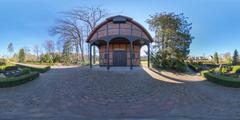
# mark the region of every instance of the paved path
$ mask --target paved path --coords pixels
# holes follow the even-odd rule
[[[26,84],[17,87],[0,89],[0,120],[66,120],[95,119],[99,120],[114,119],[124,119],[131,120],[144,119],[156,120],[154,119],[173,120],[229,120],[240,119],[240,98],[239,89],[219,86],[204,80],[199,76],[192,74],[174,74],[166,72],[161,72],[161,76],[147,69],[135,68],[132,71],[126,68],[115,68],[108,71],[106,69],[98,68],[90,69],[86,67],[75,67],[73,68],[55,68],[40,76],[39,78]]]

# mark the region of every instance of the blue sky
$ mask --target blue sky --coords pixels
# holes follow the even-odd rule
[[[190,54],[195,56],[212,54],[216,51],[222,53],[231,52],[235,49],[240,49],[240,12],[240,1],[236,0],[164,0],[121,0],[117,1],[113,0],[0,0],[0,55],[7,54],[7,45],[11,42],[14,44],[15,52],[22,47],[28,47],[30,48],[36,44],[40,45],[46,40],[52,39],[56,41],[56,38],[49,35],[48,30],[55,24],[55,19],[59,17],[59,12],[66,11],[76,7],[83,6],[102,5],[102,7],[108,10],[113,15],[121,14],[122,15],[130,16],[143,25],[148,29],[148,25],[144,22],[148,19],[151,14],[163,12],[167,12],[184,13],[189,19],[188,21],[193,23],[193,28],[192,33],[195,38],[191,46],[191,52]]]

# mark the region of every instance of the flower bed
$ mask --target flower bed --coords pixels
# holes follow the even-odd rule
[[[43,73],[49,70],[51,68],[49,67],[39,68],[26,66],[22,65],[9,65],[7,66],[2,66],[2,69],[0,71],[0,87],[10,87],[15,86],[26,83],[27,82],[33,80],[39,76],[39,73]]]
[[[26,82],[31,81],[37,78],[38,76],[39,78],[39,73],[37,72],[31,72],[31,73],[15,77],[12,77],[0,79],[0,87],[11,87],[26,83]]]

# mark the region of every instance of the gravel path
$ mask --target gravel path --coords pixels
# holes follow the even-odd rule
[[[230,120],[240,120],[240,98],[239,89],[235,88],[228,88],[216,85],[205,80],[199,76],[194,74],[174,74],[167,72],[161,72],[160,75],[145,68],[134,68],[133,70],[129,70],[129,68],[113,68],[109,71],[102,68],[96,68],[90,69],[87,67],[76,67],[72,68],[55,68],[43,74],[37,79],[21,86],[9,88],[0,88],[0,120],[64,120],[95,119],[99,120],[114,119],[134,120],[141,119],[148,119],[153,120],[157,119],[172,120]]]

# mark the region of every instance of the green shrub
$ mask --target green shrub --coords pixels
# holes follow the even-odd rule
[[[173,65],[173,69],[176,69],[176,71],[181,72],[186,72],[187,70],[187,65],[183,62],[179,61],[175,61],[175,64]]]
[[[22,73],[23,75],[28,74],[31,72],[31,69],[27,68],[23,68],[22,71]]]
[[[19,68],[16,66],[6,66],[5,70],[9,71],[16,70]]]
[[[23,75],[16,77],[12,77],[8,78],[0,79],[0,87],[11,87],[26,83],[26,82],[31,81],[37,78],[38,76],[39,78],[39,73],[37,72],[31,72],[31,73]]]
[[[240,70],[240,66],[233,66],[232,71],[234,73],[235,73]]]
[[[53,63],[60,63],[61,61],[61,55],[59,54],[54,54],[53,57]]]
[[[41,55],[40,57],[40,61],[46,63],[52,64],[53,62],[53,57],[49,54],[44,54],[46,55]]]
[[[197,72],[199,72],[203,70],[199,65],[189,64],[188,63],[188,67],[194,71]]]
[[[155,53],[151,53],[150,56],[151,62],[153,67],[158,68],[162,66],[162,62],[161,55],[160,51],[159,51]]]
[[[14,64],[7,64],[3,66],[0,66],[0,70],[16,70],[17,68],[16,69]]]
[[[205,74],[211,71],[205,70],[205,71],[201,71],[201,75],[205,77]]]
[[[0,70],[5,70],[6,66],[0,66]]]
[[[6,64],[6,60],[2,58],[0,60],[0,66],[5,66]]]
[[[187,65],[183,62],[176,59],[170,59],[172,60],[168,60],[162,61],[162,67],[168,69],[176,70],[178,72],[185,72],[187,69]]]
[[[220,69],[219,68],[219,72],[225,74],[223,73],[227,73],[229,71],[228,68],[224,67]]]
[[[201,74],[208,80],[217,84],[219,84],[223,86],[230,87],[235,87],[239,88],[240,86],[240,80],[235,78],[226,76],[219,74],[217,74],[211,71],[202,71]]]

